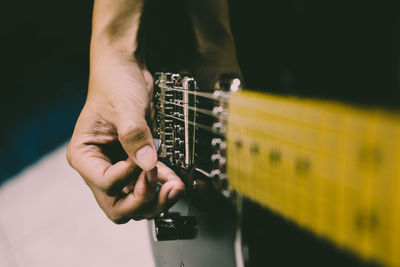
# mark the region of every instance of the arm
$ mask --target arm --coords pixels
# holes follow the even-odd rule
[[[192,0],[185,0],[186,8],[192,21],[195,36],[197,45],[197,49],[200,55],[200,61],[195,72],[197,78],[202,86],[206,88],[212,88],[219,77],[222,73],[234,73],[241,77],[241,72],[236,55],[236,50],[230,26],[228,0],[204,0],[200,1]]]
[[[142,219],[157,214],[174,202],[180,193],[184,192],[184,185],[174,172],[158,161],[150,130],[145,119],[149,109],[153,81],[149,72],[138,64],[133,56],[137,45],[136,37],[143,4],[143,0],[96,0],[94,5],[90,60],[90,72],[88,96],[84,107],[78,119],[67,153],[67,158],[71,166],[79,172],[92,191],[99,205],[110,219],[117,223],[123,223],[133,219]],[[156,193],[156,185],[159,182],[163,183],[161,189]]]

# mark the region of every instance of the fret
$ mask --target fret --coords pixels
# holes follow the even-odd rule
[[[331,102],[282,97],[245,91],[231,95],[228,114],[227,143],[228,177],[233,190],[276,212],[324,238],[334,241],[338,246],[352,250],[365,259],[374,259],[392,266],[400,265],[399,251],[400,233],[400,170],[400,114],[377,109],[355,108],[341,104]]]

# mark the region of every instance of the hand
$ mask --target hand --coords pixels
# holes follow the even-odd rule
[[[142,68],[131,59],[118,55],[105,53],[91,62],[91,69],[87,101],[79,117],[68,148],[67,157],[69,164],[79,172],[92,191],[99,205],[110,219],[116,223],[124,223],[132,219],[138,220],[155,215],[172,205],[184,190],[184,184],[174,172],[163,164],[157,161],[157,157],[151,133],[145,118],[149,113],[149,105],[151,98],[153,81],[151,75],[146,69]],[[157,183],[163,184],[160,190],[156,192]]]

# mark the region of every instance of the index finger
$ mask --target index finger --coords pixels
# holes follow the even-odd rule
[[[151,211],[155,201],[157,199],[156,195],[157,177],[157,167],[156,167],[149,171],[143,171],[139,176],[134,188],[133,192],[130,193],[122,198],[117,200],[113,206],[113,212],[117,214],[121,217],[127,217],[135,219],[141,219],[144,213],[145,215],[150,209]]]
[[[94,144],[75,144],[71,142],[68,149],[69,157],[68,155],[70,165],[79,172],[86,182],[98,188],[109,195],[115,195],[119,193],[125,185],[135,178],[135,173],[137,173],[138,169],[135,163],[129,159],[119,161],[114,164],[112,164],[111,160],[104,154],[99,146]]]

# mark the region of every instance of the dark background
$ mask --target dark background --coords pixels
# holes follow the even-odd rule
[[[21,0],[23,1],[4,1],[1,5],[0,27],[1,41],[1,78],[0,117],[1,121],[0,142],[0,183],[64,141],[71,135],[74,124],[85,97],[88,77],[88,62],[92,1],[80,0],[58,1],[41,0],[37,1]]]
[[[294,94],[319,98],[336,99],[359,105],[370,105],[398,108],[400,96],[399,81],[399,14],[398,1],[284,0],[261,1],[253,0],[230,0],[232,28],[245,83],[248,88],[284,94]],[[67,139],[71,135],[74,123],[84,102],[87,86],[92,0],[53,1],[47,0],[33,1],[5,1],[1,6],[1,83],[2,91],[0,107],[1,128],[0,137],[0,181],[16,173],[22,168]],[[141,47],[148,52],[143,54],[151,71],[169,70],[174,71],[181,65],[185,66],[196,60],[193,36],[190,30],[190,21],[185,14],[183,0],[164,1],[152,0],[146,8],[147,12],[143,18],[148,34],[141,38]]]

